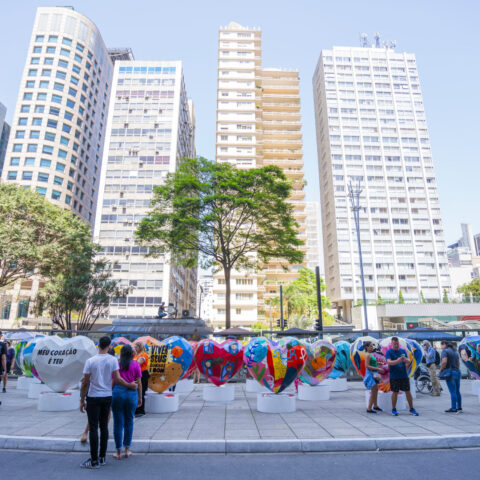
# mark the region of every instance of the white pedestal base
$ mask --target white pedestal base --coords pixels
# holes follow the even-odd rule
[[[47,385],[40,383],[30,383],[28,391],[28,395],[27,395],[29,399],[37,399],[39,398],[41,393],[46,392],[52,392],[52,391]]]
[[[392,392],[384,392],[378,391],[378,406],[386,412],[391,412],[392,406],[391,400]],[[407,404],[405,395],[403,392],[399,392],[397,399],[397,411],[407,410]],[[368,404],[370,396],[370,391],[366,391],[365,396],[366,408],[368,408]]]
[[[190,393],[194,390],[194,386],[193,379],[183,379],[185,380],[181,380],[176,384],[175,393]]]
[[[298,385],[298,399],[308,401],[326,401],[330,399],[330,385],[322,383],[318,384],[320,385],[313,386],[302,384]]]
[[[40,381],[35,377],[31,377],[21,376],[17,378],[17,382],[16,389],[28,391],[30,384],[35,383],[40,383]]]
[[[478,380],[474,380],[472,381],[471,382],[471,390],[474,395],[480,395],[480,381]]]
[[[286,393],[275,394],[273,393],[257,393],[257,411],[264,413],[292,413],[296,411],[296,398],[294,394]]]
[[[249,393],[269,393],[269,390],[265,387],[260,384],[260,383],[253,379],[246,379],[246,392]]]
[[[55,412],[76,410],[79,408],[80,396],[80,392],[77,390],[70,390],[65,393],[59,393],[51,391],[43,392],[39,395],[38,408],[39,411]]]
[[[410,391],[413,399],[414,398],[415,400],[416,396],[416,386],[414,378],[412,378],[414,377],[410,378]]]
[[[205,385],[203,389],[203,401],[226,403],[231,402],[235,399],[235,390],[234,385],[226,384],[219,387],[214,385]]]
[[[335,379],[331,378],[326,379],[322,384],[326,384],[330,386],[330,391],[333,392],[339,392],[348,391],[349,387],[348,385],[347,378],[341,377]]]
[[[166,393],[149,393],[145,396],[145,409],[147,413],[170,413],[178,411],[179,405],[179,398],[177,394],[172,392]]]

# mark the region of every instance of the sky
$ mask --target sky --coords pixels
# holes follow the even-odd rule
[[[480,215],[477,211],[480,185],[480,150],[476,143],[480,136],[480,101],[479,88],[480,70],[478,22],[480,15],[480,3],[476,0],[251,0],[66,0],[65,4],[72,6],[95,23],[108,47],[132,47],[136,60],[180,60],[184,62],[184,73],[188,95],[193,99],[196,115],[196,145],[198,154],[213,159],[215,151],[217,59],[218,28],[232,21],[262,30],[262,61],[264,67],[297,69],[300,75],[306,187],[307,201],[319,201],[319,190],[312,85],[311,80],[321,49],[336,46],[358,46],[361,32],[367,33],[372,43],[374,32],[379,32],[383,40],[396,40],[397,51],[415,52],[426,112],[438,185],[446,242],[451,244],[461,236],[460,223],[471,223],[474,233],[480,233]],[[0,101],[8,107],[7,120],[11,121],[37,6],[61,6],[62,0],[9,0],[3,0],[0,35]]]

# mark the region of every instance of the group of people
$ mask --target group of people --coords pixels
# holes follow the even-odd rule
[[[391,348],[387,350],[385,356],[386,364],[380,364],[374,355],[375,345],[370,341],[366,341],[362,344],[366,352],[365,362],[366,368],[366,373],[364,381],[365,385],[371,392],[367,409],[367,413],[375,413],[383,411],[378,405],[378,385],[381,379],[381,375],[386,373],[386,366],[388,365],[390,388],[392,392],[392,415],[398,416],[397,405],[398,395],[400,391],[404,392],[409,406],[409,412],[415,416],[419,415],[413,405],[413,398],[410,391],[410,381],[407,370],[410,363],[407,351],[401,347],[398,337],[391,337]],[[460,357],[453,342],[441,341],[442,352],[438,360],[436,351],[429,341],[424,341],[422,345],[424,350],[424,356],[432,383],[432,396],[440,396],[441,389],[438,377],[445,380],[451,396],[451,407],[444,412],[448,413],[462,413],[462,400],[460,392],[460,382],[461,378],[460,365]],[[440,368],[437,376],[437,366],[440,362]]]
[[[85,441],[88,432],[90,444],[90,457],[80,465],[84,468],[98,468],[106,464],[106,455],[108,440],[108,426],[111,410],[113,415],[114,431],[114,436],[116,451],[112,456],[117,460],[130,457],[132,453],[130,449],[133,435],[134,417],[145,415],[145,392],[148,387],[148,356],[143,343],[137,341],[133,347],[125,344],[121,349],[119,361],[110,352],[111,339],[107,336],[103,336],[99,341],[97,354],[86,361],[84,368],[80,396],[80,412],[87,412],[88,422],[87,429],[84,434]],[[100,440],[98,433],[100,429]]]

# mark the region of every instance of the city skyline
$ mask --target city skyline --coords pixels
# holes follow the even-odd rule
[[[311,79],[320,50],[334,46],[359,45],[359,32],[366,31],[369,35],[369,43],[373,43],[373,33],[378,30],[387,40],[397,40],[397,51],[411,51],[416,54],[436,170],[447,244],[453,242],[457,235],[458,222],[471,223],[474,231],[480,231],[480,221],[474,212],[476,168],[474,140],[479,121],[474,114],[480,100],[472,95],[479,66],[467,61],[478,43],[475,33],[473,6],[467,18],[460,16],[470,2],[459,2],[454,7],[445,2],[435,2],[435,9],[430,9],[434,2],[425,2],[421,5],[406,1],[399,10],[394,2],[366,2],[361,5],[350,2],[340,7],[330,5],[308,6],[291,12],[286,2],[275,2],[280,13],[270,16],[271,1],[248,9],[249,2],[240,9],[213,2],[218,8],[208,10],[207,16],[199,6],[188,2],[182,5],[183,17],[178,6],[161,6],[162,18],[170,18],[152,38],[148,28],[127,28],[137,22],[147,27],[156,16],[144,13],[159,8],[155,2],[143,2],[145,8],[126,14],[125,2],[116,2],[113,10],[110,2],[98,3],[87,1],[69,1],[79,13],[87,16],[97,25],[108,47],[132,47],[137,59],[183,60],[187,77],[196,79],[189,82],[189,93],[196,106],[197,132],[197,153],[214,159],[215,145],[216,48],[218,29],[231,21],[262,28],[264,35],[264,56],[269,60],[265,66],[278,65],[299,70],[304,143],[305,173],[310,181],[306,188],[307,201],[319,201],[319,195]],[[4,28],[0,33],[2,43],[11,46],[2,53],[2,65],[8,65],[10,74],[0,78],[0,101],[7,106],[7,122],[11,122],[34,17],[38,6],[57,5],[52,1],[22,3],[22,8],[14,6],[4,14]],[[462,48],[458,48],[451,34],[446,35],[447,28],[459,32],[461,22]],[[452,162],[462,162],[463,168],[451,168]],[[444,56],[449,58],[450,68],[445,70]],[[349,19],[341,15],[347,7],[350,11]],[[416,15],[408,16],[414,5]],[[458,185],[462,185],[462,195],[458,195]],[[179,25],[189,32],[185,36]],[[395,15],[388,14],[395,7]]]

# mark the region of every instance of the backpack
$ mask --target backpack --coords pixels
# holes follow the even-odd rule
[[[439,352],[436,349],[435,352],[435,365],[439,366],[441,362],[441,360]]]

